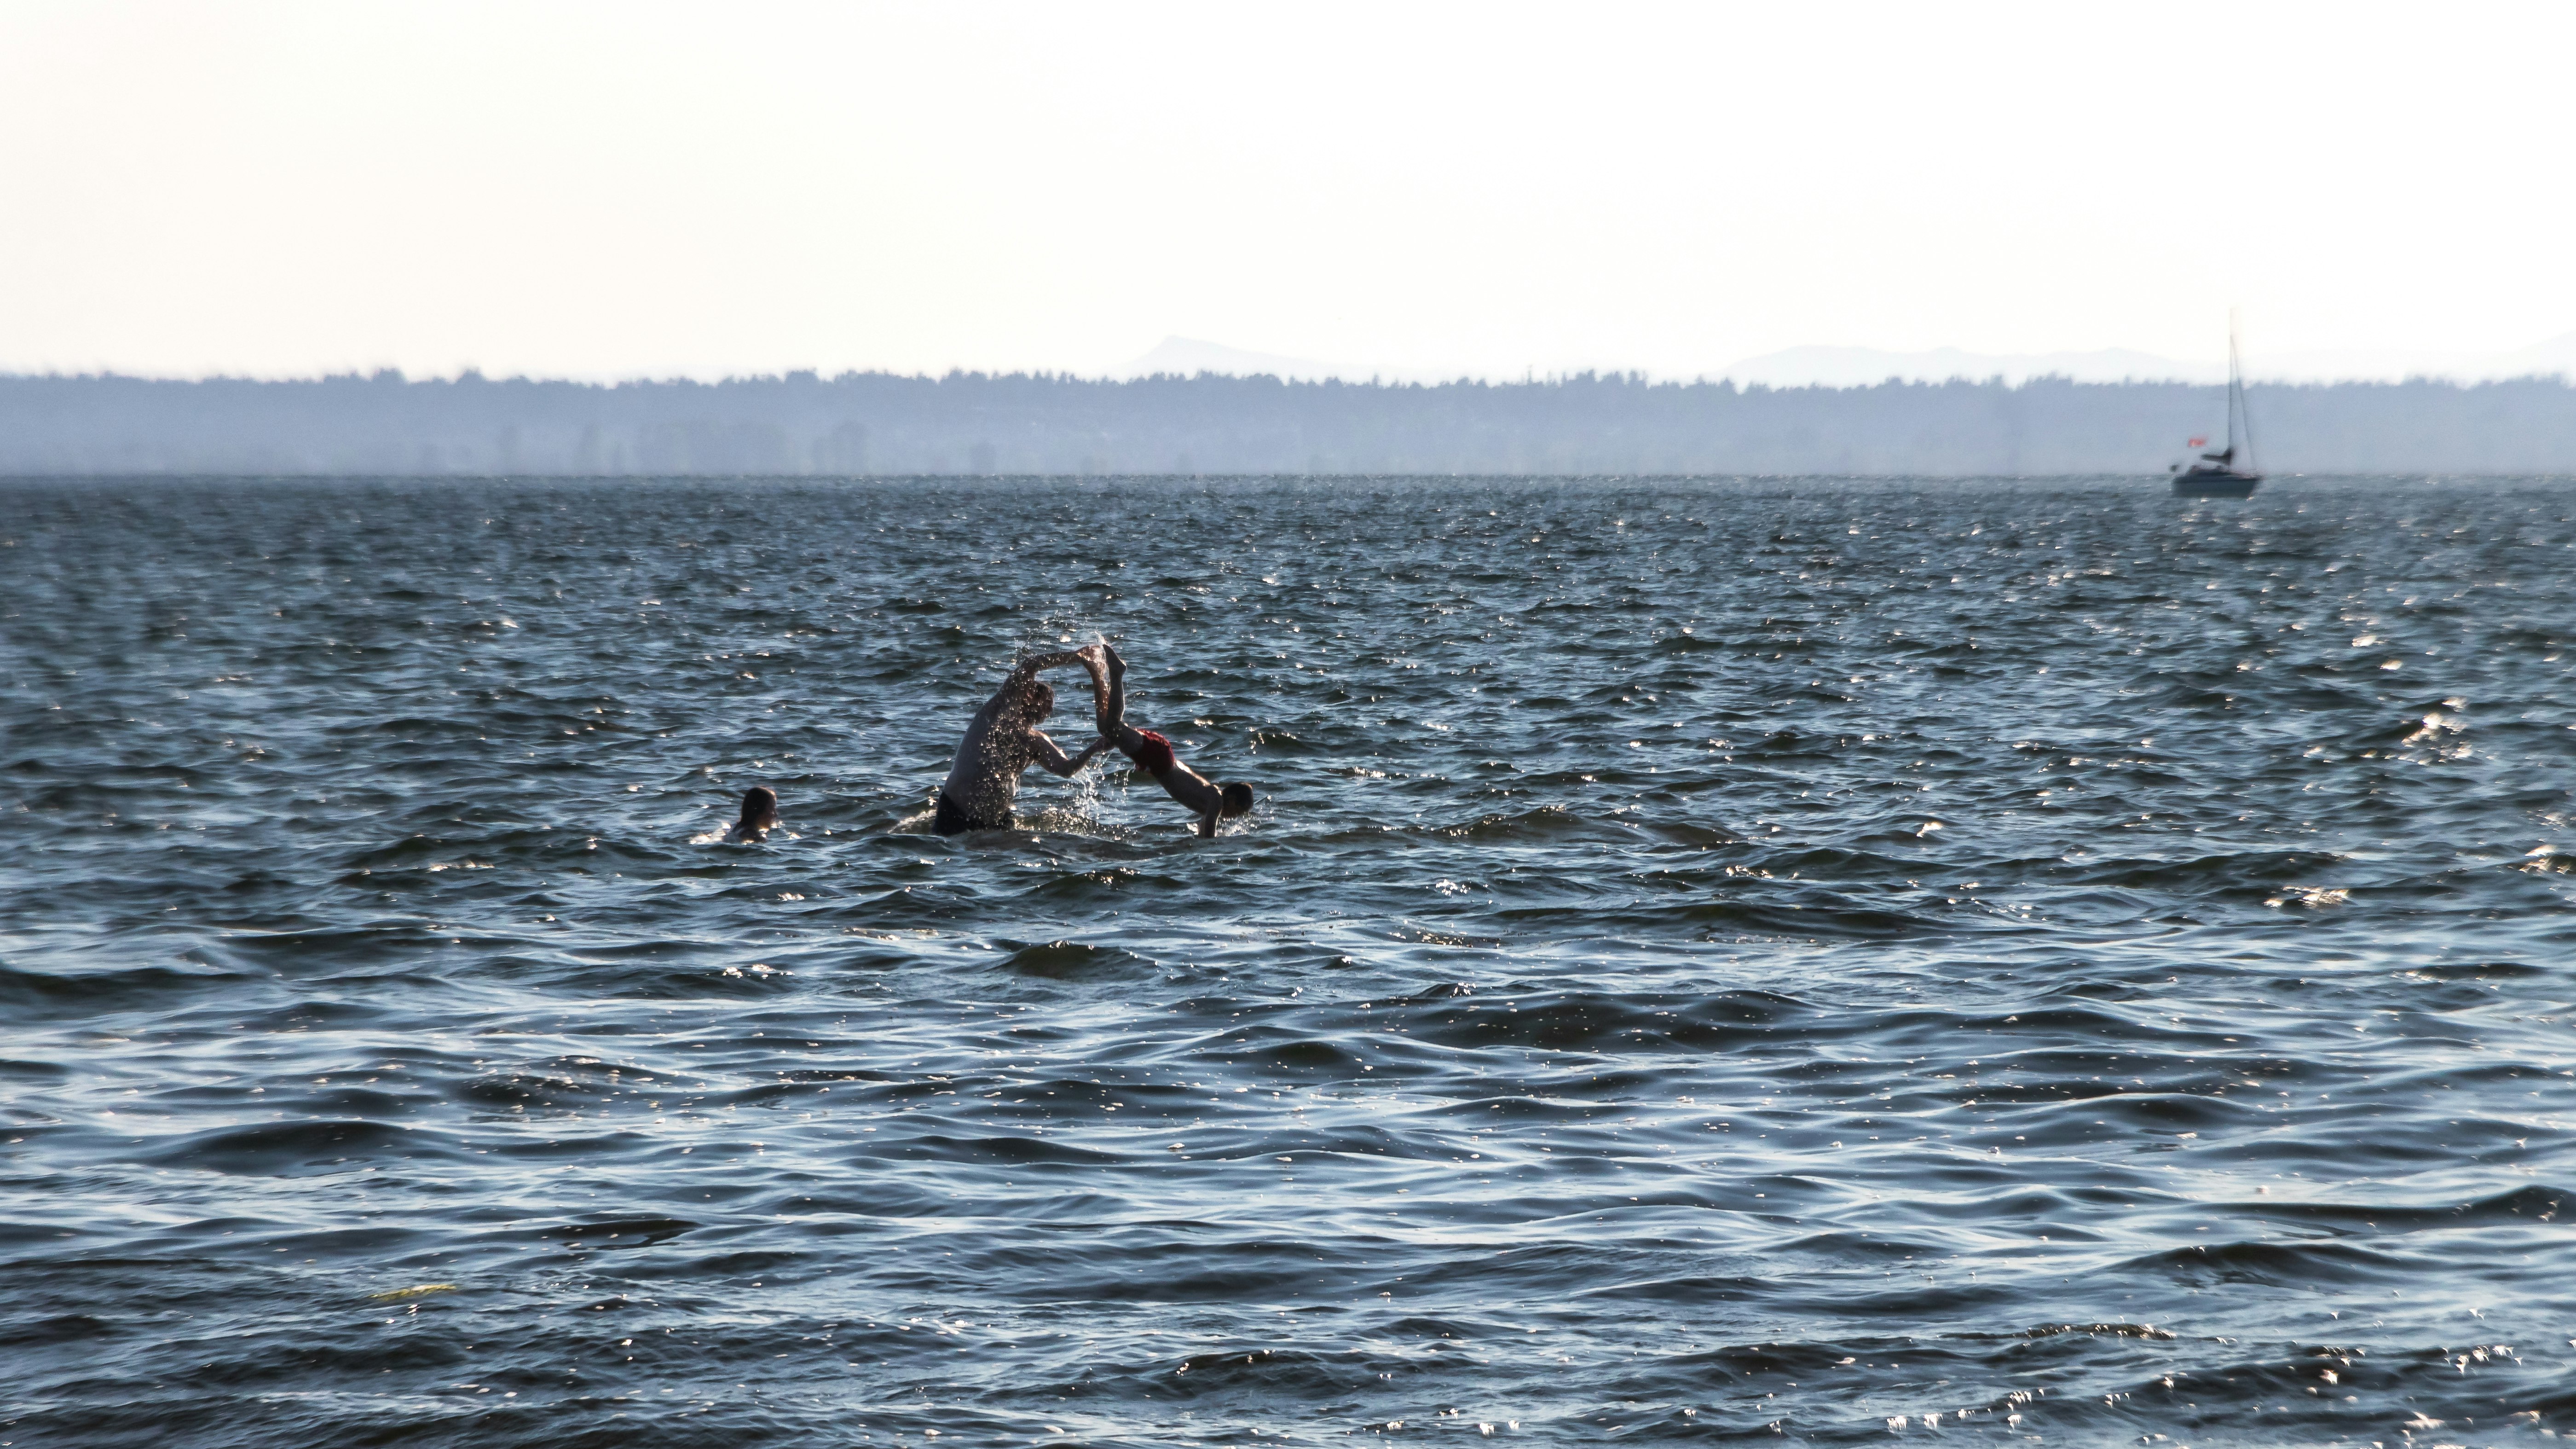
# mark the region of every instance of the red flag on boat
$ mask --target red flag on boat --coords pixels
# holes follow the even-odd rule
[[[2196,449],[2204,447],[2207,441],[2206,436],[2198,436],[2188,439],[2187,447]]]

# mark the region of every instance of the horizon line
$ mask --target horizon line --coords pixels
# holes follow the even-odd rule
[[[2015,392],[2043,382],[2076,387],[2224,387],[2226,383],[2166,375],[2082,380],[2061,372],[1910,377],[1893,373],[1872,381],[1771,382],[1710,374],[1658,375],[1639,369],[1583,369],[1502,377],[1462,374],[1454,378],[1292,377],[1276,372],[1224,372],[1206,368],[1192,373],[1097,374],[1034,368],[1003,371],[953,366],[942,373],[849,367],[827,375],[813,367],[706,376],[633,374],[606,378],[575,375],[491,374],[474,365],[449,373],[414,375],[397,366],[384,367],[285,374],[239,372],[171,373],[0,369],[0,382],[115,382],[187,386],[228,383],[278,387],[350,382],[412,386],[482,384],[574,387],[610,391],[630,387],[706,387],[796,383],[830,385],[865,379],[931,383],[1011,380],[1118,387],[1157,382],[1265,382],[1287,388],[1344,388],[1423,392],[1462,387],[1501,389],[1608,383],[1625,386],[1726,388],[1737,392],[1862,391],[1888,387],[1998,386]],[[2463,389],[2512,383],[2545,382],[2576,388],[2576,372],[2561,370],[2468,377],[2425,371],[2383,376],[2246,378],[2247,387],[2310,388],[2438,384]]]

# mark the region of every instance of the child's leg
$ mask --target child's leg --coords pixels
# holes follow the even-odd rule
[[[1103,647],[1109,679],[1109,687],[1105,704],[1100,709],[1097,722],[1098,732],[1102,737],[1123,745],[1125,728],[1123,679],[1125,671],[1124,660],[1115,650],[1104,643]]]

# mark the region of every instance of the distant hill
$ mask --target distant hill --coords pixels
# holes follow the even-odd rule
[[[1203,374],[1103,380],[1023,375],[794,374],[720,382],[581,383],[480,377],[411,381],[392,373],[298,381],[161,381],[112,376],[0,377],[0,473],[530,474],[843,475],[934,473],[1021,474],[2157,474],[2224,418],[2220,388],[2184,382],[1967,381],[1780,388],[1596,374],[1515,383],[1376,384]],[[2466,385],[2438,382],[2257,385],[2249,390],[2262,464],[2276,472],[2576,473],[2576,391],[2558,379]]]
[[[1948,347],[1907,353],[1855,347],[1801,346],[1745,359],[1711,375],[1748,385],[1853,387],[1894,380],[1922,382],[2003,380],[2009,384],[2050,377],[2080,382],[2186,381],[2216,384],[2225,380],[2224,360],[2185,362],[2127,349],[2021,354],[1979,354]],[[2576,376],[2576,332],[2526,347],[2481,355],[2355,351],[2263,353],[2247,357],[2248,377],[2258,382],[2398,381],[2418,377],[2464,382]]]
[[[2576,378],[2576,332],[2570,332],[2532,346],[2475,360],[2468,365],[2463,375],[2492,379],[2534,376],[2554,376],[2562,379]]]

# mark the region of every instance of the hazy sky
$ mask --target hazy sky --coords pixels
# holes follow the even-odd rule
[[[882,367],[1108,369],[1175,333],[1275,353],[1495,375],[1599,365],[1687,375],[1797,343],[2024,352],[2123,346],[2189,359],[2217,354],[2230,302],[2242,304],[2250,350],[2433,354],[2513,348],[2576,329],[2576,107],[2569,102],[2576,6],[2214,5],[1089,5],[167,3],[13,0],[0,10],[0,368],[292,374],[361,367],[617,376]]]

